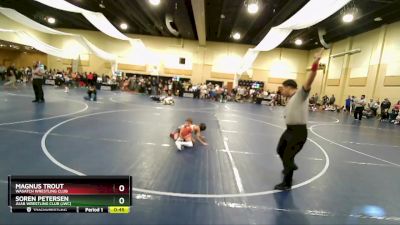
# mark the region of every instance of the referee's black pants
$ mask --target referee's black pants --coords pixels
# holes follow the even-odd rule
[[[32,83],[35,95],[35,100],[38,101],[44,101],[44,96],[42,87],[43,79],[33,79]]]
[[[305,143],[307,139],[307,128],[305,124],[303,125],[287,125],[287,128],[282,135],[278,143],[277,152],[280,157],[282,161],[284,170],[283,171],[284,177],[283,181],[288,185],[292,185],[293,172],[296,168],[295,164],[294,159],[297,153],[299,153]]]

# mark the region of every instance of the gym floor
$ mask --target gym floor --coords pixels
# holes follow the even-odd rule
[[[281,181],[282,164],[276,154],[276,145],[284,128],[283,107],[269,107],[255,104],[221,103],[177,97],[175,106],[165,106],[152,101],[146,96],[129,93],[99,91],[97,102],[84,101],[85,89],[72,89],[67,95],[63,90],[48,86],[44,88],[46,104],[31,103],[33,92],[32,87],[20,87],[16,89],[0,89],[0,220],[0,224],[400,224],[400,127],[372,119],[357,121],[343,113],[329,112],[310,112],[308,128],[309,138],[302,151],[297,155],[296,160],[299,170],[295,172],[293,190],[288,192],[273,191],[273,186]],[[7,175],[131,175],[133,179],[133,206],[129,215],[91,214],[11,214],[7,206]],[[195,123],[205,122],[208,128],[204,133],[209,145],[203,146],[197,142],[193,148],[178,152],[168,133],[184,122],[187,117],[192,117]]]

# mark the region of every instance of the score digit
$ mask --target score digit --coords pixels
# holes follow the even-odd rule
[[[122,197],[120,199],[119,197],[119,202],[122,206],[125,202],[125,199]]]
[[[119,185],[118,191],[119,189],[120,192],[124,192],[125,188],[125,186],[123,185]]]

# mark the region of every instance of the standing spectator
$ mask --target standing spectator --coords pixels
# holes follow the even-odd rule
[[[31,101],[34,102],[38,102],[40,103],[45,102],[44,97],[42,86],[43,80],[44,71],[40,68],[40,63],[38,60],[33,66],[33,87],[35,95],[35,100]]]
[[[149,78],[148,81],[146,78],[146,82],[145,80],[146,84],[147,94],[150,95],[152,94],[152,82]]]
[[[27,82],[29,82],[29,84],[32,80],[32,69],[30,67],[26,67],[25,70],[25,71],[27,78]]]
[[[86,74],[85,72],[87,81],[86,84],[88,86],[93,86],[95,81],[94,78],[94,76],[92,72],[89,72],[89,74]]]
[[[17,71],[14,64],[13,65],[7,68],[7,76],[8,82],[4,83],[4,86],[12,85],[14,89],[16,86],[16,79]]]
[[[194,87],[193,85],[194,97],[195,98],[200,99],[201,89],[200,90],[201,86],[202,85],[195,85]]]
[[[202,84],[200,85],[200,89],[201,95],[200,93],[200,98],[203,99],[207,98],[208,93],[207,86],[206,84]]]
[[[365,99],[365,95],[362,95],[360,99],[356,99],[355,102],[355,104],[354,117],[356,121],[357,119],[361,121],[363,113],[364,108],[366,104]]]
[[[152,91],[151,95],[158,95],[158,89],[157,91],[158,85],[158,83],[155,77],[152,77],[151,85]]]
[[[350,96],[348,96],[348,97],[345,101],[345,106],[346,112],[349,112],[350,113],[351,104],[352,100]]]
[[[65,88],[64,92],[67,93],[69,92],[69,87],[71,84],[71,80],[68,74],[64,74],[64,84]]]
[[[182,83],[178,81],[177,80],[177,85],[178,95],[179,97],[183,97],[184,91],[184,87]]]
[[[355,100],[356,100],[355,96],[352,96],[351,99],[351,103],[350,112],[354,111],[355,105]]]
[[[20,83],[23,81],[24,74],[24,70],[23,68],[19,68],[21,69],[17,70],[16,76],[16,80],[19,84]]]
[[[0,64],[0,76],[2,81],[6,80],[5,79],[6,71],[6,67],[4,65]]]
[[[387,99],[389,98],[385,98],[383,102],[381,104],[381,121],[388,120],[389,118],[389,111],[391,104],[391,102]]]

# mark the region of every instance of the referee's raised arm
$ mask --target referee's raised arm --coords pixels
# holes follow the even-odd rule
[[[305,91],[310,91],[311,89],[312,84],[316,76],[319,65],[319,62],[321,58],[322,54],[324,50],[322,47],[319,52],[315,55],[315,59],[312,66],[311,71],[308,78],[304,84],[303,85]]]

